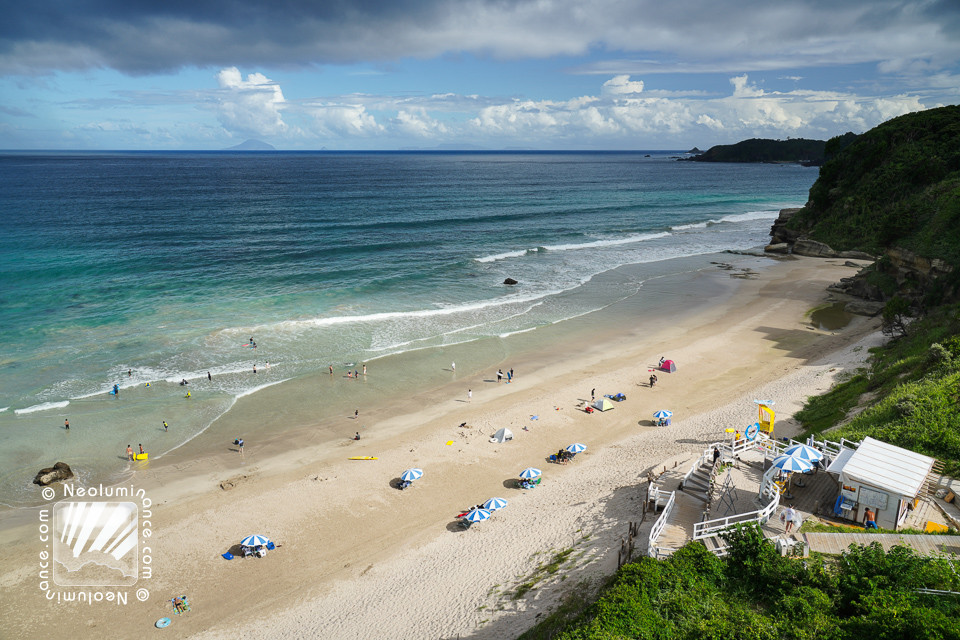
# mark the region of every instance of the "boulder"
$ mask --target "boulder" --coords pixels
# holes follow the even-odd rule
[[[766,245],[763,250],[768,253],[783,254],[788,254],[790,250],[790,245],[785,242],[781,243],[778,243]]]
[[[514,279],[507,277],[503,282],[503,284],[508,285],[514,285],[519,284],[517,283],[519,282]]]
[[[837,252],[824,243],[808,239],[799,239],[794,243],[793,250],[793,254],[798,255],[811,257],[834,258],[838,257]]]
[[[860,251],[842,251],[838,253],[838,257],[846,259],[864,260],[868,260],[872,261],[876,259],[875,257],[870,254]]]
[[[771,244],[790,243],[795,242],[801,233],[796,230],[786,228],[786,225],[793,216],[802,209],[797,208],[781,209],[778,216],[771,228]]]
[[[52,467],[43,469],[36,474],[33,483],[42,486],[46,486],[54,482],[60,482],[72,478],[74,474],[68,464],[62,462],[58,462]]]
[[[875,302],[863,300],[849,301],[845,306],[844,310],[852,314],[872,317],[881,313],[885,305],[881,302]]]

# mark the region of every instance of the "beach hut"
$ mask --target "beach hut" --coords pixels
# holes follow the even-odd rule
[[[599,399],[595,402],[593,406],[595,410],[600,411],[605,411],[610,410],[614,408],[614,405],[609,398],[604,397]]]
[[[498,443],[502,443],[513,439],[513,432],[506,428],[500,428],[490,439],[491,442]]]
[[[675,372],[677,368],[675,362],[672,360],[664,360],[661,366],[661,370],[665,372],[671,373]]]
[[[870,507],[875,513],[875,522],[880,528],[895,530],[902,526],[910,510],[915,507],[922,496],[924,487],[935,463],[936,459],[871,438],[867,436],[856,450],[845,449],[827,468],[828,473],[838,474],[840,491],[835,510],[852,520],[862,523],[865,510]]]

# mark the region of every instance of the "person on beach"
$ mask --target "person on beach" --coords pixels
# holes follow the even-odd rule
[[[64,426],[65,430],[69,430],[70,429],[69,420],[67,419],[65,419]]]
[[[503,375],[503,371],[498,369],[497,376],[497,380],[498,384],[502,381]]]
[[[355,409],[354,419],[358,419],[359,410],[357,409]]]
[[[472,389],[468,389],[468,393],[467,394],[468,398],[468,402],[472,402]]]
[[[134,457],[132,447],[131,443],[130,445],[129,443],[127,449],[126,447],[126,452],[128,456],[128,461],[133,461]]]
[[[716,464],[717,460],[721,457],[721,454],[718,447],[714,447],[713,454],[713,464]]]
[[[255,374],[257,373],[257,369],[255,363],[253,366],[253,373]]]
[[[359,378],[359,374],[358,374],[357,370],[354,370],[353,372],[355,380]]]
[[[455,374],[456,369],[455,364],[455,362],[452,362],[451,365],[451,369]]]
[[[166,421],[163,421],[163,426],[166,433],[168,430],[168,425]]]
[[[591,401],[594,401],[595,399],[595,389],[594,387],[591,391]]]
[[[507,373],[508,382],[511,381],[514,373],[513,369],[511,367]]]
[[[356,440],[360,440],[360,436],[359,432],[356,432],[354,438],[352,439]]]
[[[789,535],[795,523],[796,513],[791,503],[785,510],[783,514],[783,518],[785,525],[785,533]]]
[[[649,379],[649,383],[650,389],[654,387],[658,379],[656,375],[651,375]]]
[[[208,378],[208,381],[212,381],[212,377],[210,372],[208,370],[207,374]]]
[[[139,454],[141,454],[141,455],[145,453],[143,448],[142,443],[140,444],[138,444],[139,450]]]
[[[234,441],[234,444],[238,446],[238,450],[241,455],[243,455],[244,447],[244,440],[239,438]]]
[[[329,365],[329,373],[332,377],[333,373],[333,369],[332,365]]]
[[[114,384],[113,387],[113,393],[117,398],[119,394],[119,389],[118,384]]]
[[[664,362],[665,362],[665,357],[661,357],[659,361],[658,366],[662,367]]]
[[[191,396],[191,392],[189,391],[188,390],[184,398],[190,398]]]
[[[367,366],[364,364],[362,367],[362,373],[365,377],[367,374]]]

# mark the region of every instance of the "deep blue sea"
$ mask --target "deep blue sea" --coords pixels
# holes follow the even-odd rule
[[[145,437],[135,430],[175,416],[178,436],[152,448],[156,455],[187,442],[241,397],[266,386],[336,368],[339,372],[395,354],[520,333],[591,312],[598,298],[573,295],[598,275],[625,264],[654,263],[764,245],[778,208],[803,205],[818,170],[791,165],[677,162],[680,152],[511,153],[183,153],[0,153],[0,204],[4,233],[0,234],[0,466],[20,475],[66,456],[95,470],[127,468],[122,448]],[[182,379],[193,382],[197,402],[171,410],[172,399],[182,400]],[[18,504],[18,497],[0,493],[0,502]],[[65,441],[63,423],[71,419],[71,441]],[[508,276],[520,281],[514,288],[501,284]],[[108,395],[117,383],[120,397]]]

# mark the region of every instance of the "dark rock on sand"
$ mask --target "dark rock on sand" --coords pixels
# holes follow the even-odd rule
[[[62,462],[58,462],[52,467],[43,469],[36,474],[33,483],[42,486],[46,486],[54,482],[60,482],[72,478],[74,474],[68,464]]]

